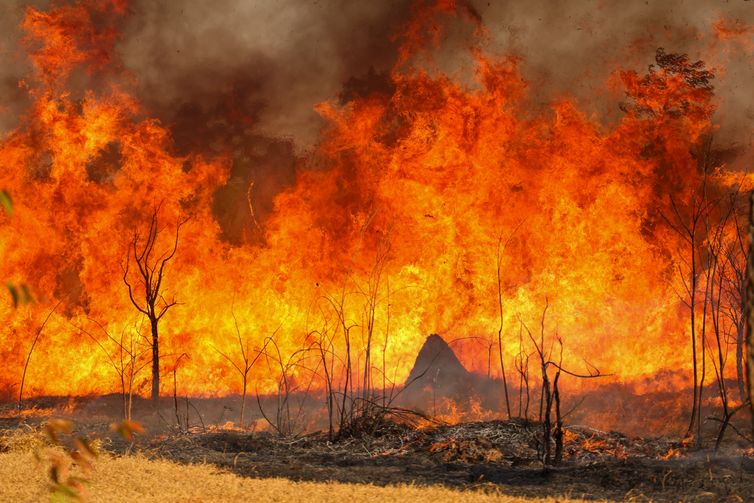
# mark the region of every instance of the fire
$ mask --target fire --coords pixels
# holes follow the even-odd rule
[[[16,395],[29,347],[47,313],[60,302],[41,334],[29,366],[25,395],[106,393],[120,390],[110,363],[116,338],[148,333],[148,325],[130,303],[121,270],[135,232],[146,233],[151,213],[158,205],[162,226],[155,250],[169,249],[176,224],[183,220],[176,257],[166,266],[163,293],[178,301],[160,323],[165,391],[172,366],[182,353],[190,356],[176,369],[177,391],[194,395],[240,393],[242,384],[223,354],[239,359],[237,336],[254,352],[273,334],[282,360],[289,362],[293,386],[323,388],[314,357],[295,355],[327,333],[341,359],[346,332],[360,356],[371,341],[371,381],[402,384],[426,335],[437,332],[450,340],[467,369],[498,376],[495,340],[499,328],[497,258],[501,252],[504,360],[512,370],[522,324],[537,329],[545,302],[551,303],[545,331],[564,340],[564,361],[581,368],[584,360],[616,376],[611,379],[649,389],[661,371],[680,371],[678,382],[661,384],[676,389],[685,385],[690,366],[688,310],[677,296],[683,285],[676,263],[685,244],[661,216],[672,215],[670,200],[687,202],[704,178],[694,149],[716,127],[712,120],[715,103],[712,90],[668,69],[657,69],[648,77],[627,70],[619,74],[629,102],[619,123],[608,126],[582,112],[574,101],[563,98],[544,111],[531,111],[517,58],[486,55],[480,19],[449,2],[417,10],[405,32],[396,66],[374,90],[316,106],[328,124],[314,154],[301,160],[294,186],[276,196],[273,213],[261,224],[263,239],[234,245],[224,241],[212,208],[214,195],[229,179],[230,159],[174,154],[170,131],[128,94],[128,80],[112,50],[118,39],[117,21],[128,12],[123,2],[82,2],[44,12],[29,7],[23,24],[35,73],[25,82],[34,104],[20,127],[0,140],[0,184],[14,197],[14,215],[2,217],[2,278],[29,283],[39,302],[13,310],[9,300],[1,307],[6,329],[0,337],[0,385],[7,395]],[[467,57],[475,69],[473,83],[442,73],[431,60],[445,25],[468,22],[475,41]],[[708,184],[718,193],[752,188],[752,177],[719,166],[708,172]],[[266,356],[251,371],[251,389],[270,393],[279,389],[279,365]],[[90,88],[82,93],[70,81],[83,70]],[[354,361],[358,385],[366,363]]]
[[[751,26],[738,20],[719,19],[713,26],[715,37],[722,41],[731,41],[735,43],[742,49],[748,53],[754,52],[754,27]]]

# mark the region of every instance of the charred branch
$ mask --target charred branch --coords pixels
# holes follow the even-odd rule
[[[159,399],[160,377],[159,322],[170,308],[178,304],[174,296],[170,301],[166,300],[161,291],[165,272],[165,267],[176,254],[179,242],[180,228],[187,220],[179,221],[176,226],[172,247],[155,258],[157,239],[160,231],[159,216],[160,206],[153,210],[146,236],[142,236],[138,231],[134,232],[125,260],[122,266],[122,279],[127,288],[130,301],[137,310],[147,316],[150,322],[151,332],[152,358],[152,381],[151,398],[155,404]],[[136,287],[129,278],[131,260],[136,264],[137,269],[136,280],[141,292],[135,293]]]

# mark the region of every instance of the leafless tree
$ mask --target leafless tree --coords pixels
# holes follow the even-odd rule
[[[512,234],[504,244],[502,233],[499,237],[497,246],[496,267],[497,291],[499,321],[499,325],[497,333],[497,337],[499,360],[506,408],[508,419],[511,419],[511,413],[508,388],[504,360],[504,351],[503,338],[502,334],[504,326],[503,293],[501,269],[504,251],[508,244],[512,238]]]
[[[176,419],[176,423],[179,430],[180,430],[182,426],[179,411],[179,407],[177,393],[177,370],[183,358],[190,359],[190,356],[186,353],[181,353],[175,361],[171,369],[173,378],[173,391],[174,411]],[[183,427],[185,432],[188,432],[189,427],[188,416],[188,399],[186,399],[186,415]]]
[[[515,368],[519,375],[519,391],[518,416],[528,420],[529,416],[530,390],[529,379],[529,364],[530,354],[524,350],[523,337],[523,322],[519,319],[519,352],[515,361]]]
[[[137,230],[133,236],[122,268],[123,274],[123,281],[127,287],[130,300],[137,310],[147,316],[150,322],[151,332],[152,360],[152,377],[151,400],[156,403],[159,399],[160,381],[159,322],[171,307],[175,306],[177,302],[174,296],[170,301],[166,300],[161,292],[166,265],[175,256],[179,241],[179,231],[185,220],[177,223],[172,248],[158,255],[155,249],[160,228],[158,219],[159,207],[155,207],[152,213],[147,235],[143,237]],[[137,266],[137,279],[139,288],[136,292],[129,275],[131,258]]]
[[[525,323],[521,322],[522,327],[527,331],[530,340],[534,347],[539,360],[542,380],[542,389],[540,397],[540,404],[539,419],[542,425],[543,438],[539,453],[543,467],[546,471],[550,465],[561,463],[563,451],[563,422],[564,416],[561,412],[561,400],[559,384],[561,374],[566,374],[576,378],[585,379],[597,378],[607,376],[598,369],[587,363],[587,373],[578,373],[570,371],[563,367],[563,341],[558,335],[554,336],[559,348],[559,355],[557,361],[552,360],[552,347],[548,350],[545,346],[545,325],[547,313],[550,306],[549,301],[546,297],[545,304],[540,320],[540,328],[539,339],[535,338]],[[555,452],[552,452],[552,442],[554,438]],[[555,371],[552,379],[550,375],[551,368]],[[555,424],[553,429],[553,411]]]
[[[697,163],[702,176],[699,187],[693,191],[683,205],[679,205],[671,195],[670,200],[673,216],[664,220],[678,233],[688,247],[688,259],[682,260],[679,269],[685,291],[680,297],[689,309],[690,315],[694,380],[692,412],[686,437],[695,437],[697,448],[702,446],[702,409],[708,356],[714,370],[714,376],[722,408],[721,428],[718,433],[716,448],[720,444],[733,412],[730,406],[730,393],[726,380],[726,367],[731,327],[735,331],[736,363],[740,394],[744,401],[743,384],[743,349],[745,282],[745,258],[748,253],[739,222],[738,195],[743,181],[733,188],[720,186],[710,182],[713,171],[712,138],[711,134],[701,146]],[[732,326],[726,324],[726,318]]]
[[[325,402],[328,419],[328,439],[333,441],[335,432],[335,423],[334,425],[336,402],[336,391],[334,385],[334,377],[336,356],[334,350],[334,342],[329,330],[328,320],[326,318],[322,329],[318,330],[314,330],[309,333],[309,337],[313,339],[312,348],[317,354],[322,371],[322,376],[325,387]]]
[[[294,381],[294,374],[296,370],[310,371],[302,362],[310,351],[308,347],[300,348],[286,357],[282,354],[274,335],[266,338],[263,345],[266,348],[262,352],[271,371],[274,366],[279,369],[278,387],[276,395],[276,406],[274,419],[265,412],[258,390],[255,395],[260,412],[267,423],[281,436],[289,436],[295,434],[299,428],[304,402],[314,379],[310,380],[297,407],[292,414],[291,405],[293,394],[299,390],[299,386]]]
[[[754,327],[754,254],[749,253],[747,262],[746,311],[747,328],[746,339],[746,356],[749,402],[752,415],[752,419],[754,422],[754,335],[752,335],[752,327]],[[749,213],[748,238],[751,247],[754,242],[754,190],[749,194]]]
[[[339,427],[338,436],[342,432],[343,426],[351,422],[354,414],[353,407],[353,370],[351,340],[351,332],[356,326],[356,324],[349,322],[346,317],[346,284],[338,297],[327,297],[328,302],[330,303],[337,317],[337,325],[342,334],[343,338],[345,354],[345,360],[343,366],[343,376],[344,382],[341,388],[340,404],[338,405],[339,419],[338,423]]]
[[[102,324],[95,320],[90,319],[106,337],[104,342],[97,337],[84,327],[73,325],[80,331],[94,341],[106,356],[111,366],[118,376],[120,384],[124,420],[132,420],[132,408],[137,376],[150,362],[143,358],[150,349],[151,345],[146,337],[142,334],[140,323],[134,323],[132,327],[124,326],[118,338],[114,337]],[[114,345],[114,350],[109,350],[105,345]]]
[[[386,323],[382,348],[382,367],[381,371],[382,379],[382,405],[383,407],[387,406],[387,402],[392,399],[395,387],[395,379],[390,380],[391,387],[389,393],[387,385],[389,379],[387,376],[387,368],[386,355],[390,337],[391,310],[390,297],[390,283],[389,278],[386,278],[386,305]]]
[[[700,440],[699,412],[701,405],[702,381],[700,377],[700,365],[704,365],[704,357],[700,357],[698,347],[697,320],[699,296],[700,292],[699,288],[701,269],[699,261],[699,255],[700,241],[703,236],[703,226],[704,218],[708,210],[708,201],[703,196],[704,186],[700,192],[692,194],[688,203],[682,209],[671,194],[669,198],[673,216],[662,215],[666,222],[678,235],[687,247],[687,257],[681,255],[678,267],[679,274],[685,291],[679,296],[690,312],[690,332],[693,372],[693,393],[692,408],[686,436],[691,437],[697,429],[697,441]],[[703,321],[701,327],[707,326]],[[707,184],[705,176],[703,184]],[[706,315],[705,309],[702,317]],[[704,306],[706,308],[706,297]]]
[[[242,396],[239,423],[240,427],[244,428],[244,421],[249,373],[259,358],[265,350],[271,338],[266,339],[265,344],[261,350],[250,350],[248,346],[248,338],[245,342],[242,338],[237,318],[231,309],[241,358],[241,362],[237,362],[229,355],[213,347],[217,353],[227,360],[238,373],[242,381]],[[272,335],[273,339],[279,328],[279,326]],[[257,353],[252,357],[252,352]]]
[[[502,262],[507,248],[512,241],[519,228],[523,225],[524,220],[521,220],[513,229],[505,239],[502,232],[500,234],[498,238],[496,252],[496,275],[497,297],[498,317],[499,323],[497,333],[497,345],[506,410],[509,419],[512,417],[510,403],[509,392],[505,367],[504,356],[505,350],[503,340],[504,316],[504,299]],[[492,347],[491,343],[488,352],[488,376],[489,374],[489,363]]]
[[[746,307],[747,265],[749,253],[749,246],[746,227],[746,209],[739,207],[747,204],[746,198],[741,198],[740,189],[731,195],[730,205],[734,208],[732,212],[733,238],[728,241],[724,250],[724,257],[726,272],[724,277],[726,302],[724,313],[733,326],[735,332],[733,342],[735,349],[736,377],[739,397],[741,402],[745,402],[748,396],[746,388],[745,357]]]
[[[709,305],[712,333],[714,337],[714,344],[704,343],[711,346],[711,362],[713,366],[722,410],[722,418],[710,418],[721,422],[715,444],[715,450],[719,448],[732,418],[742,407],[730,407],[730,394],[726,380],[726,366],[728,357],[729,339],[728,334],[731,328],[737,332],[734,342],[736,348],[737,370],[739,374],[739,393],[741,393],[740,361],[741,345],[739,341],[742,335],[742,294],[741,290],[742,270],[741,256],[730,251],[741,249],[746,254],[745,247],[741,248],[739,219],[736,213],[738,209],[737,202],[740,186],[735,191],[713,205],[715,221],[711,212],[707,212],[705,219],[706,243],[706,280],[707,284],[705,300]],[[741,394],[741,405],[746,403],[746,394]],[[733,226],[733,232],[729,232],[731,221]],[[729,325],[725,327],[726,313]]]
[[[379,243],[372,269],[365,287],[359,288],[359,292],[364,298],[362,330],[364,345],[363,353],[364,357],[362,391],[362,400],[365,405],[375,401],[372,376],[372,350],[376,328],[376,315],[378,304],[380,300],[379,294],[384,270],[388,261],[391,247],[388,239]]]
[[[388,413],[400,415],[405,412],[391,405],[399,393],[395,393],[395,378],[388,378],[386,357],[390,334],[390,296],[389,279],[385,273],[390,251],[390,242],[386,239],[379,243],[371,270],[365,285],[360,285],[347,278],[337,293],[323,296],[316,302],[323,321],[321,328],[308,332],[310,348],[318,360],[316,371],[320,379],[324,381],[328,421],[329,438],[334,439],[361,429],[376,428],[381,417]],[[385,304],[386,308],[384,323],[384,337],[380,349],[378,337],[379,331],[378,309]],[[375,365],[373,361],[377,348],[382,350],[382,366]],[[348,316],[353,308],[362,312],[359,323]],[[377,390],[375,373],[381,374],[382,390]]]

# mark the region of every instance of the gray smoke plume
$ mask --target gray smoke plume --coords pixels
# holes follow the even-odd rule
[[[702,0],[655,0],[620,2],[590,0],[574,2],[534,0],[522,2],[474,2],[490,32],[493,50],[504,53],[513,53],[523,57],[522,72],[539,99],[546,101],[562,96],[576,97],[581,109],[597,114],[604,121],[618,118],[620,113],[615,101],[621,97],[607,92],[605,84],[611,73],[620,68],[646,72],[647,66],[653,62],[656,49],[661,46],[669,52],[688,54],[692,61],[703,59],[708,67],[726,69],[716,72],[715,91],[719,104],[716,120],[721,126],[716,139],[727,147],[734,143],[740,149],[751,152],[754,130],[754,103],[751,96],[750,83],[754,77],[754,54],[742,50],[729,42],[715,41],[712,34],[713,24],[719,20],[736,21],[744,25],[754,26],[754,4],[745,0],[725,2],[709,2]],[[754,33],[750,32],[749,39],[754,45]]]
[[[125,28],[124,38],[119,50],[125,64],[138,77],[142,96],[166,117],[187,103],[211,105],[234,91],[239,113],[250,115],[257,131],[273,137],[292,137],[301,146],[311,145],[316,139],[320,122],[312,108],[315,104],[336,97],[343,82],[352,76],[366,73],[370,67],[387,68],[391,63],[394,44],[388,39],[408,14],[407,1],[355,2],[346,0],[302,2],[295,0],[273,1],[224,0],[208,2],[136,0],[131,6],[133,15]]]
[[[251,225],[246,198],[249,184],[254,181],[254,200],[260,220],[272,209],[273,196],[293,181],[296,164],[316,142],[323,123],[313,108],[319,102],[338,98],[349,78],[368,80],[392,68],[398,43],[393,37],[410,17],[414,2],[409,0],[355,1],[343,0],[219,0],[211,2],[184,0],[133,0],[123,21],[122,37],[115,50],[129,73],[135,77],[134,92],[149,114],[158,118],[173,131],[177,153],[228,154],[234,159],[230,184],[217,195],[216,210],[229,240],[243,240]],[[736,147],[738,164],[751,163],[754,110],[749,86],[754,77],[752,54],[721,40],[711,52],[712,24],[721,18],[754,25],[754,4],[746,1],[715,2],[688,0],[609,2],[602,0],[555,2],[550,0],[502,1],[471,0],[469,7],[489,30],[488,50],[495,54],[514,54],[522,58],[521,68],[534,108],[562,97],[574,97],[582,109],[607,122],[619,118],[620,93],[609,92],[605,84],[617,67],[645,72],[658,47],[707,61],[708,66],[725,68],[714,82],[720,105],[716,119],[721,125],[716,141],[726,147]],[[0,53],[5,61],[0,67],[0,134],[15,126],[28,100],[18,83],[30,69],[20,49],[18,24],[29,2],[14,0],[0,4]],[[443,67],[463,67],[458,59],[469,42],[452,32],[450,46],[443,51]],[[31,4],[44,7],[48,2],[40,1]]]

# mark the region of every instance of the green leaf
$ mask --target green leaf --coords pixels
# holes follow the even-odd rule
[[[8,215],[12,215],[13,205],[12,200],[8,192],[4,190],[0,190],[0,204]]]

